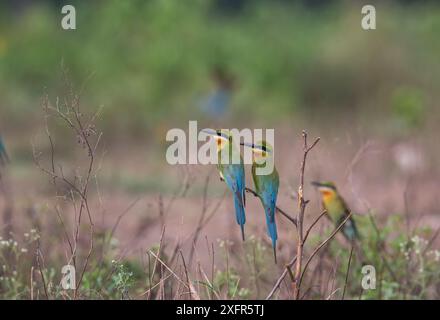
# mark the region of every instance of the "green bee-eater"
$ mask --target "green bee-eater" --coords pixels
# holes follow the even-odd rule
[[[279,176],[274,164],[274,159],[273,148],[270,144],[263,140],[263,141],[252,144],[242,143],[242,145],[252,148],[253,159],[252,170],[253,181],[254,181],[256,192],[262,203],[265,213],[267,229],[268,234],[272,241],[273,252],[274,254],[275,263],[277,262],[276,253],[277,232],[276,221],[276,204],[279,185]],[[257,169],[262,169],[265,167],[271,169],[265,174],[259,173]]]
[[[343,222],[350,213],[350,210],[342,197],[338,192],[336,187],[334,183],[330,182],[312,182],[312,186],[313,185],[318,188],[318,189],[321,194],[323,206],[329,216],[337,228],[342,222]],[[342,228],[342,232],[346,239],[351,242],[355,240],[360,238],[353,216],[352,215]]]
[[[245,176],[243,160],[239,150],[235,147],[228,130],[222,130],[204,129],[202,131],[212,136],[216,141],[218,159],[217,166],[221,180],[225,181],[226,184],[233,194],[236,219],[237,224],[239,224],[241,228],[242,239],[245,240],[244,229],[244,225],[246,221],[245,212]]]

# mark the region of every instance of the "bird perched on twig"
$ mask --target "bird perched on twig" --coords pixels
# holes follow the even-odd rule
[[[316,182],[316,181],[311,184],[316,187],[321,194],[323,206],[326,211],[328,215],[335,225],[337,227],[344,221],[351,212],[341,195],[338,192],[336,187],[334,183],[330,182]],[[350,242],[361,239],[355,222],[352,215],[347,221],[342,228],[342,232],[345,238]]]
[[[244,227],[246,221],[245,212],[245,176],[243,160],[239,151],[234,145],[230,134],[228,130],[222,130],[204,129],[202,131],[212,136],[216,143],[217,148],[218,160],[217,167],[221,178],[226,184],[228,188],[232,191],[233,195],[235,209],[236,221],[240,226],[243,241],[245,240]]]
[[[275,218],[276,205],[279,183],[279,176],[273,162],[274,161],[273,148],[270,144],[263,140],[254,144],[242,143],[241,144],[252,149],[253,158],[252,171],[253,180],[255,185],[256,192],[262,203],[265,213],[267,229],[268,234],[272,241],[273,250],[275,263],[277,263],[276,249],[277,235],[276,216]],[[257,172],[259,167],[260,169],[265,167],[273,169],[267,174],[260,174]]]

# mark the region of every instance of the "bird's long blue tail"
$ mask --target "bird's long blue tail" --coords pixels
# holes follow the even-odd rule
[[[241,198],[236,195],[234,195],[234,203],[235,207],[236,219],[237,223],[240,225],[241,229],[242,237],[243,241],[245,240],[244,229],[244,225],[246,221],[245,214],[245,210],[243,202]]]
[[[350,242],[353,241],[359,240],[361,238],[356,225],[353,219],[350,218],[346,223],[343,228],[343,233],[344,235]]]
[[[274,254],[275,263],[277,263],[276,249],[277,235],[277,230],[275,218],[275,214],[271,215],[270,215],[268,211],[266,211],[266,218],[267,230],[268,234],[272,241],[272,245]],[[273,217],[271,220],[271,216]]]

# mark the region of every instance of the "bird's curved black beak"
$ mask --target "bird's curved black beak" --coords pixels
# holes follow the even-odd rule
[[[241,142],[240,145],[252,148],[255,148],[255,145],[253,143],[249,143]]]
[[[320,187],[323,185],[319,182],[317,181],[313,181],[312,180],[311,185],[316,187]]]
[[[217,135],[217,131],[213,129],[207,128],[203,129],[200,131],[203,132],[209,135]]]

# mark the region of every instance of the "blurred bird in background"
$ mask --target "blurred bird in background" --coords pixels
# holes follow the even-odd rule
[[[344,221],[351,212],[344,200],[338,192],[336,187],[334,183],[330,182],[316,182],[316,181],[311,184],[316,187],[321,194],[323,206],[326,211],[328,215],[335,225],[337,227]],[[345,238],[351,243],[360,238],[353,216],[351,216],[342,228],[342,232]]]
[[[216,143],[217,148],[218,160],[217,166],[221,180],[225,181],[226,184],[233,194],[236,218],[236,222],[240,225],[243,241],[245,240],[244,229],[244,225],[246,221],[245,214],[245,176],[243,160],[239,150],[234,146],[231,135],[230,135],[228,130],[222,130],[204,129],[202,131],[212,136]],[[233,163],[232,159],[238,159],[238,163]]]
[[[202,103],[201,109],[211,118],[215,120],[225,115],[230,107],[230,103],[234,89],[234,80],[233,76],[228,73],[223,67],[217,66],[212,70],[211,77],[215,86],[214,90],[208,96]]]
[[[2,137],[0,135],[0,165],[2,166],[9,162],[9,158],[7,153],[6,150]]]
[[[277,263],[276,247],[277,237],[276,216],[275,218],[276,205],[279,183],[279,176],[273,162],[274,160],[273,147],[264,140],[255,144],[241,143],[244,146],[252,148],[253,157],[252,172],[253,179],[255,186],[256,192],[262,203],[265,213],[267,229],[268,234],[272,241],[273,250],[275,263]],[[265,167],[268,166],[273,168],[272,172],[266,175],[258,174],[256,169]]]

